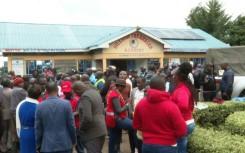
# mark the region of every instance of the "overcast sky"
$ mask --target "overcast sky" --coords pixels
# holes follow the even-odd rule
[[[205,4],[209,0],[119,0],[48,0],[0,0],[0,22],[13,22],[36,23],[44,23],[67,24],[96,25],[105,25],[128,26],[144,26],[151,27],[174,28],[186,28],[185,18],[187,17],[191,9],[195,7],[200,3]],[[234,18],[241,14],[245,15],[245,0],[221,0],[227,13],[233,16]]]

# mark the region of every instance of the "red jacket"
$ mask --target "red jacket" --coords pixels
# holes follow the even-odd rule
[[[133,127],[138,130],[141,130],[143,134],[143,141],[145,144],[168,145],[168,146],[176,144],[177,138],[183,137],[187,131],[187,126],[178,108],[170,99],[170,94],[166,92],[152,89],[148,89],[148,93],[147,97],[141,100],[136,107],[134,114],[133,123]]]
[[[180,83],[176,88],[172,95],[171,100],[178,105],[178,106],[183,117],[185,121],[193,119],[192,112],[193,114],[194,106],[194,101],[193,97],[192,97],[190,92],[186,85],[184,83]]]

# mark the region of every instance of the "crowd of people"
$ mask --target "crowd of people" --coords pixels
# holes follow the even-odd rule
[[[38,152],[57,153],[72,153],[75,149],[77,153],[84,153],[86,148],[86,153],[101,153],[107,136],[109,138],[108,149],[108,153],[119,153],[122,136],[122,131],[127,131],[131,153],[187,153],[187,138],[195,130],[195,123],[192,115],[195,104],[199,99],[198,93],[203,86],[203,97],[205,101],[211,101],[216,95],[215,75],[212,64],[207,64],[203,71],[201,65],[190,62],[184,62],[180,64],[174,63],[163,68],[159,68],[159,63],[141,67],[139,76],[136,71],[123,71],[117,72],[116,66],[109,66],[104,73],[94,67],[87,69],[86,73],[81,74],[74,70],[61,74],[50,71],[41,74],[37,71],[33,71],[32,75],[19,76],[15,75],[14,71],[10,71],[6,77],[1,78],[0,95],[1,112],[0,133],[0,152],[5,152],[10,149],[12,153],[34,153]],[[220,66],[225,70],[221,85],[222,97],[226,100],[230,98],[232,91],[232,76],[234,80],[234,75],[226,62]]]

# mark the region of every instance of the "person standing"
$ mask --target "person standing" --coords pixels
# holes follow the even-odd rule
[[[203,87],[203,98],[205,102],[208,102],[213,101],[213,100],[216,96],[216,87],[215,76],[213,72],[213,64],[207,64],[205,68],[205,70],[201,75],[200,83]]]
[[[119,149],[120,142],[122,130],[128,130],[132,131],[133,130],[132,125],[132,120],[127,117],[127,111],[130,107],[130,100],[129,103],[125,103],[125,102],[121,93],[125,87],[126,85],[126,80],[124,79],[117,79],[115,83],[115,88],[114,88],[108,92],[107,98],[106,115],[106,122],[107,126],[109,129],[109,153],[118,153]]]
[[[131,104],[132,110],[135,110],[135,108],[141,99],[144,98],[144,91],[146,80],[144,77],[138,77],[136,80],[137,87],[133,88],[132,92],[131,93]],[[131,135],[131,141],[137,142],[135,146],[137,147],[138,153],[142,153],[142,136],[138,134],[141,132],[137,132],[137,137],[132,137]],[[138,139],[136,140],[132,140],[132,138]],[[133,119],[133,113],[131,118]],[[131,149],[132,151],[132,148]]]
[[[97,88],[90,82],[89,77],[87,74],[83,74],[81,77],[81,81],[88,87],[97,91]]]
[[[38,103],[37,99],[38,99],[41,94],[41,87],[38,85],[33,85],[28,88],[28,97],[24,100],[18,104],[16,111],[16,128],[18,136],[20,139],[20,153],[35,153],[37,152],[36,148],[35,133],[34,127],[35,119],[35,115],[36,107]]]
[[[12,90],[11,99],[11,104],[10,108],[12,116],[11,127],[11,131],[12,131],[11,135],[12,139],[12,151],[13,153],[17,153],[19,149],[19,139],[17,135],[16,128],[16,108],[19,103],[27,97],[27,92],[23,89],[24,85],[24,81],[23,79],[19,77],[15,77],[13,81],[13,86],[14,86]]]
[[[143,135],[143,140],[142,153],[177,153],[177,138],[183,137],[186,133],[187,127],[185,122],[176,104],[173,103],[170,99],[170,94],[164,91],[165,86],[165,82],[161,77],[157,76],[150,79],[150,89],[146,92],[148,92],[147,97],[142,99],[138,104],[135,109],[133,121],[133,127],[138,130],[142,131]]]
[[[50,96],[48,99],[37,105],[35,117],[35,132],[36,136],[35,136],[37,147],[40,147],[40,151],[44,153],[52,152],[59,153],[72,153],[72,149],[76,144],[76,130],[74,121],[74,117],[71,106],[69,101],[63,99],[57,98],[58,92],[58,85],[54,82],[49,82],[46,87],[46,91]]]
[[[182,137],[177,140],[178,152],[179,153],[186,153],[187,151],[187,139],[190,134],[194,131],[195,127],[195,123],[193,118],[194,104],[196,102],[197,98],[196,89],[194,85],[192,83],[189,78],[189,74],[191,73],[192,69],[192,67],[190,63],[186,62],[183,62],[179,67],[174,74],[173,78],[176,85],[176,87],[172,95],[171,100],[178,106],[181,113],[186,123],[187,127],[187,131],[184,137]]]
[[[11,86],[11,81],[9,79],[5,78],[4,78],[1,83],[3,87],[2,90],[1,92],[0,90],[0,94],[4,94],[0,96],[2,99],[2,111],[1,109],[2,113],[3,121],[0,123],[3,123],[3,128],[2,126],[3,132],[3,136],[1,137],[0,138],[3,138],[1,139],[2,145],[1,143],[0,151],[5,152],[7,151],[8,147],[10,144],[9,138],[11,137],[11,131],[10,133],[11,128],[10,123],[11,125],[11,114],[10,109],[11,99],[12,89],[10,88]]]
[[[139,69],[141,69],[140,77],[145,77],[147,74],[146,70],[146,66],[143,66]]]
[[[85,147],[87,151],[87,153],[102,153],[103,146],[105,141],[105,137],[107,133],[107,132],[103,111],[103,103],[100,95],[97,91],[90,88],[86,86],[83,82],[79,81],[76,81],[73,85],[73,90],[76,94],[81,96],[78,107],[80,122],[80,126],[79,131],[84,142]]]
[[[224,69],[224,71],[221,82],[220,86],[222,98],[224,100],[231,100],[231,96],[233,91],[234,75],[234,73],[230,67],[229,67],[228,63],[222,63],[220,66],[223,71]]]
[[[69,81],[63,81],[61,84],[61,90],[63,93],[63,95],[59,97],[63,99],[69,100],[71,105],[74,116],[75,123],[77,134],[76,132],[77,136],[77,146],[76,144],[75,148],[77,152],[78,153],[84,153],[84,147],[81,137],[79,133],[79,127],[80,123],[79,120],[79,116],[77,108],[78,108],[78,104],[80,97],[75,94],[74,93],[72,90],[72,83]]]
[[[95,77],[96,75],[97,82],[96,80],[95,86],[99,92],[101,91],[104,86],[105,82],[105,80],[103,76],[104,75],[102,71],[97,71]]]

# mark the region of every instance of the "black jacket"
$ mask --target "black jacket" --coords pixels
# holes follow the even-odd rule
[[[203,90],[206,91],[215,91],[216,89],[215,76],[212,72],[204,71],[201,76],[200,83],[203,87]],[[209,79],[207,83],[205,83],[205,78],[208,77]]]

